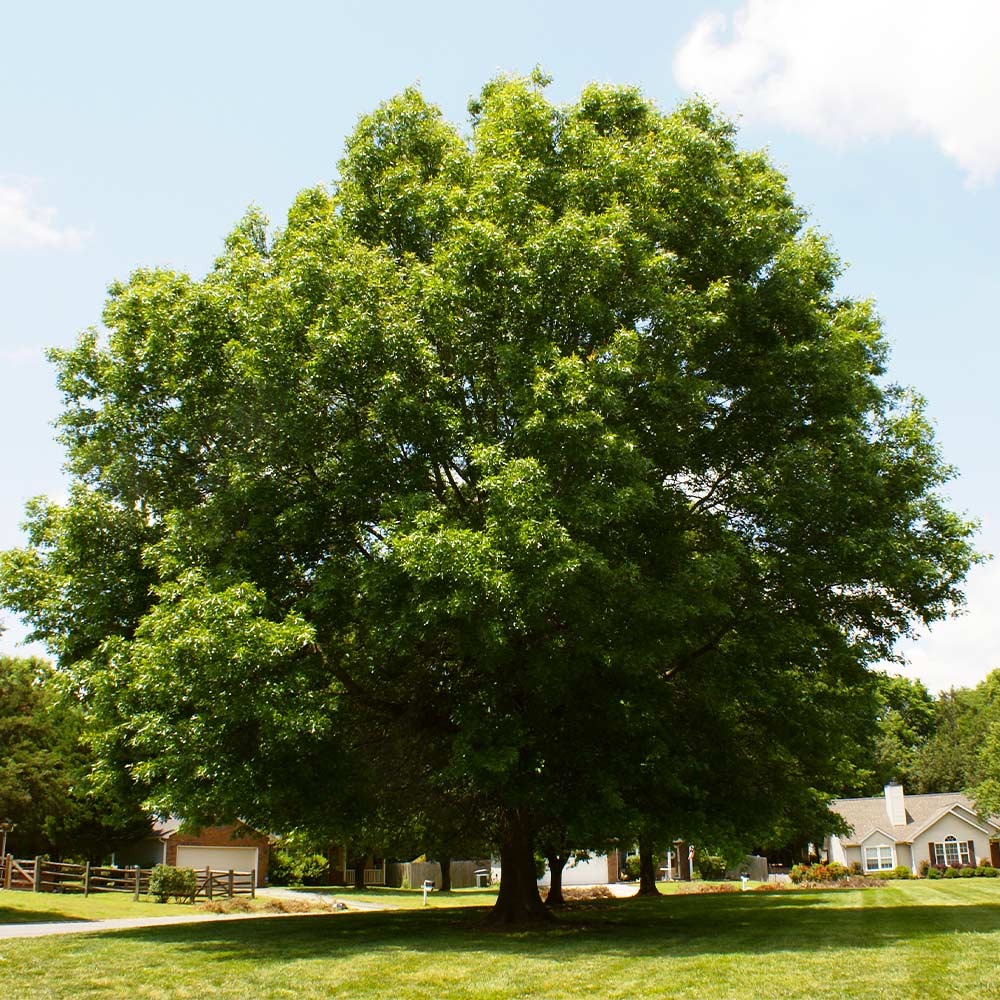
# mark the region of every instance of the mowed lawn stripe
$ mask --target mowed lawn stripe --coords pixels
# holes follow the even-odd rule
[[[195,998],[339,997],[420,1000],[538,998],[755,998],[781,1000],[829,998],[917,1000],[974,995],[1000,995],[994,957],[1000,952],[1000,881],[963,880],[952,882],[908,882],[870,890],[671,896],[656,900],[606,900],[570,908],[553,927],[538,931],[497,931],[484,925],[484,909],[463,908],[290,917],[283,920],[170,927],[72,938],[8,942],[0,950],[0,996],[11,998],[129,997],[144,1000]]]

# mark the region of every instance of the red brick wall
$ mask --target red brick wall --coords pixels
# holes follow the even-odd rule
[[[166,851],[166,864],[176,866],[177,846],[236,847],[258,847],[258,861],[257,884],[262,887],[266,881],[269,856],[269,841],[265,835],[249,831],[234,838],[235,825],[202,828],[198,834],[179,832],[172,834],[168,841]]]
[[[607,856],[608,870],[607,877],[608,883],[613,883],[619,881],[620,868],[619,867],[619,854],[617,850],[612,850]]]

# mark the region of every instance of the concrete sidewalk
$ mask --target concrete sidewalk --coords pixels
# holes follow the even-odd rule
[[[314,913],[270,913],[264,912],[225,914],[209,913],[194,913],[182,915],[157,917],[115,918],[89,921],[85,920],[7,924],[0,924],[0,940],[97,932],[108,930],[127,929],[207,922],[317,915],[326,915],[337,911],[321,910]],[[357,902],[350,903],[328,894],[297,892],[293,890],[264,888],[257,891],[258,898],[287,898],[315,903],[320,902],[332,905],[341,904],[344,908],[340,912],[352,909],[358,910],[385,909],[377,904]]]
[[[61,922],[8,924],[0,924],[0,939],[26,938],[46,936],[96,932],[106,930],[125,929],[208,922],[290,916],[300,916],[308,914],[258,913],[234,914],[206,914],[135,918],[118,918],[90,921],[82,920]]]

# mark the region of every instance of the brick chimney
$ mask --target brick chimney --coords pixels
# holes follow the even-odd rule
[[[891,824],[897,826],[905,826],[907,821],[903,786],[893,782],[886,785],[884,789],[886,811]]]

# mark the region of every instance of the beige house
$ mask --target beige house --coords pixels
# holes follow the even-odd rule
[[[980,816],[969,798],[959,793],[905,795],[902,785],[886,785],[882,797],[833,800],[829,808],[844,818],[851,831],[849,835],[829,837],[826,844],[828,861],[849,865],[858,861],[866,872],[888,870],[901,865],[916,871],[921,859],[939,867],[960,867],[985,862],[1000,867],[1000,823]]]

